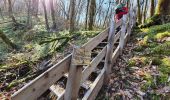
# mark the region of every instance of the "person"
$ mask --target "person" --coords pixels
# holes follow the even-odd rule
[[[122,3],[121,3],[117,5],[115,9],[115,18],[116,24],[123,16],[124,15],[128,13],[128,8],[124,6],[126,5]],[[121,27],[119,26],[116,30],[116,34],[120,31]]]
[[[124,6],[126,5],[122,3],[121,3],[117,5],[115,11],[115,18],[117,23],[123,16],[124,15],[128,13],[128,8]]]

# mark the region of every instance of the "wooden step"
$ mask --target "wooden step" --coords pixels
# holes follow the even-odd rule
[[[57,100],[63,100],[64,98],[65,89],[64,89],[60,87],[58,86],[60,85],[55,85],[57,84],[53,85],[50,87],[51,92],[52,92],[57,96]]]

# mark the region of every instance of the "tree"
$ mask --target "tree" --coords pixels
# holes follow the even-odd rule
[[[3,31],[0,30],[0,38],[9,46],[13,49],[17,50],[18,49],[16,44],[12,43],[10,39],[8,38],[7,37],[3,32]]]
[[[32,15],[36,17],[37,19],[38,17],[38,12],[39,4],[39,0],[32,0]]]
[[[26,0],[27,10],[27,27],[30,28],[32,27],[32,16],[31,9],[32,11],[31,7],[31,3],[32,4],[31,0]]]
[[[137,17],[137,21],[140,25],[141,23],[141,11],[140,4],[140,0],[137,0],[137,10],[138,8]]]
[[[9,16],[12,20],[14,24],[17,24],[17,22],[13,14],[12,5],[11,4],[11,0],[8,0],[8,10]]]
[[[85,25],[85,29],[87,29],[88,20],[88,16],[89,6],[90,0],[87,0],[87,3],[86,12]]]
[[[88,24],[89,28],[87,29],[92,30],[93,29],[94,19],[95,14],[96,10],[96,1],[94,0],[90,0],[89,8],[90,6],[89,13],[89,20]]]
[[[47,11],[46,7],[45,0],[42,0],[42,4],[43,6],[45,19],[46,29],[49,30],[49,25],[48,20]]]
[[[70,8],[69,21],[70,21],[69,25],[70,23],[69,28],[69,32],[72,33],[74,32],[74,28],[75,20],[74,21],[75,17],[75,0],[70,0]]]
[[[161,15],[170,15],[170,0],[158,0],[158,6],[157,4],[156,14]]]
[[[150,7],[150,16],[151,18],[154,14],[155,6],[154,5],[154,1],[156,0],[151,0]]]
[[[55,15],[54,4],[53,0],[50,0],[50,4],[51,14],[53,24],[52,28],[55,29],[56,29],[56,22]]]
[[[143,22],[141,23],[145,23],[147,10],[148,2],[148,0],[145,0],[145,5],[143,15],[143,21],[142,19]]]

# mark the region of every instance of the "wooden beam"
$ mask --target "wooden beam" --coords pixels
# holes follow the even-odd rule
[[[110,77],[111,70],[112,64],[112,60],[113,46],[115,34],[116,24],[115,25],[115,21],[114,17],[111,21],[111,24],[108,37],[107,52],[106,50],[105,62],[104,67],[106,71],[105,75],[106,73],[105,78],[105,84],[108,84]]]
[[[120,52],[122,55],[122,52],[124,45],[124,39],[127,26],[126,24],[127,16],[128,15],[124,15],[122,20],[124,20],[122,22],[121,33],[119,45],[120,46],[120,50],[121,52]]]
[[[103,68],[101,72],[95,80],[88,91],[86,93],[82,100],[95,100],[95,99],[103,84],[104,79],[104,75],[105,69]]]
[[[52,85],[50,88],[51,91],[57,96],[57,100],[64,100],[64,96],[65,90],[62,88],[56,85]]]
[[[113,45],[115,44],[120,37],[120,33],[122,33],[120,31],[115,35]]]
[[[114,64],[116,60],[120,53],[120,48],[119,45],[113,53],[112,58],[112,64]]]
[[[103,50],[92,60],[90,65],[85,69],[83,70],[81,83],[83,83],[95,69],[97,66],[102,60],[105,56],[106,52],[106,48],[107,47],[103,48]]]
[[[45,91],[64,75],[64,73],[68,72],[71,60],[71,54],[65,58],[58,63],[53,66],[33,80],[18,91],[12,95],[11,99],[14,100],[26,100],[24,99],[29,98],[29,100],[34,100],[41,96]]]
[[[102,32],[95,37],[90,40],[90,41],[83,45],[84,48],[88,50],[92,50],[105,39],[106,39],[107,35],[108,37],[108,32],[109,28],[108,28]]]

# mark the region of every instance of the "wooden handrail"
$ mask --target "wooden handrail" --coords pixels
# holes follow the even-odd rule
[[[52,88],[51,86],[63,76],[64,76],[65,73],[69,73],[68,76],[71,74],[70,73],[70,68],[74,67],[69,64],[71,64],[72,54],[70,54],[58,63],[53,66],[43,73],[26,85],[18,91],[12,95],[12,100],[24,100],[28,98],[30,99],[28,100],[34,100],[41,96],[45,91]],[[82,68],[78,67],[76,67],[76,70],[81,74],[76,81],[78,82],[77,85],[79,85],[85,82],[90,75],[96,68],[97,66],[103,59],[105,57],[105,65],[109,65],[107,63],[111,63],[112,66],[114,62],[115,62],[117,57],[121,54],[123,47],[131,33],[131,29],[135,23],[134,22],[135,18],[133,14],[130,16],[128,21],[125,25],[125,21],[127,20],[121,20],[117,23],[115,24],[115,28],[117,28],[121,26],[121,30],[115,35],[113,37],[113,45],[120,39],[119,44],[115,50],[109,54],[107,54],[108,52],[108,45],[109,43],[105,46],[103,48],[91,62],[91,64],[82,71]],[[94,99],[99,91],[103,84],[104,79],[106,75],[105,74],[107,70],[108,69],[105,68],[109,66],[105,66],[101,71],[100,73],[91,86],[83,98],[83,100],[90,100]],[[97,47],[101,42],[109,37],[109,32],[110,28],[108,28],[93,38],[85,44],[83,46],[86,50],[90,50],[90,51]],[[66,94],[65,95],[65,91],[63,91],[63,92],[58,99],[63,99]],[[107,55],[111,55],[111,58],[106,59],[106,53]],[[78,73],[76,71],[75,75],[79,74]],[[125,33],[127,29],[127,33],[125,35]],[[109,59],[112,62],[108,62]],[[79,91],[79,86],[77,88]],[[67,81],[70,78],[68,77]],[[72,96],[71,92],[70,95],[71,96]],[[68,86],[72,86],[72,83],[71,85]],[[124,24],[123,25],[123,26],[120,25]]]

